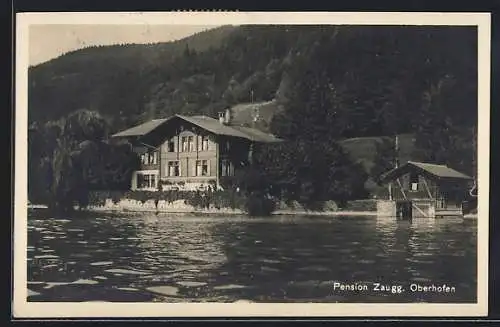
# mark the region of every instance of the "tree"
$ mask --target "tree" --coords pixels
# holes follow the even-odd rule
[[[254,170],[260,172],[261,178],[252,180],[266,181],[258,185],[265,185],[265,191],[274,196],[287,200],[295,200],[310,208],[315,208],[316,204],[328,200],[337,200],[342,204],[349,200],[366,197],[364,186],[367,176],[362,167],[352,162],[342,148],[335,143],[315,143],[308,140],[296,140],[277,145],[263,147],[256,155]]]
[[[29,194],[32,201],[47,203],[49,207],[57,211],[66,212],[72,209],[75,203],[85,207],[88,203],[88,195],[91,190],[128,189],[132,172],[138,165],[137,158],[128,144],[114,144],[105,142],[109,128],[106,119],[94,112],[86,110],[81,110],[54,122],[50,122],[41,128],[35,125],[30,129],[29,148],[30,169],[29,174]]]
[[[420,160],[442,164],[446,164],[454,168],[471,175],[475,174],[474,170],[474,142],[477,120],[468,121],[464,116],[465,114],[459,110],[453,115],[449,113],[452,108],[458,109],[457,98],[462,98],[460,92],[464,91],[467,98],[462,99],[466,105],[471,100],[467,97],[470,95],[463,85],[464,81],[457,80],[454,76],[446,74],[435,83],[431,85],[430,89],[425,93],[422,107],[415,125],[416,128],[415,155]]]
[[[376,141],[376,153],[372,167],[370,173],[374,180],[377,184],[381,185],[380,177],[385,173],[394,168],[396,163],[399,159],[395,147],[395,140],[391,138],[385,137],[381,139]]]

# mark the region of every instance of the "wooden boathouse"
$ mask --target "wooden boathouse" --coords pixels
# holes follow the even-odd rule
[[[395,217],[398,219],[405,219],[430,217],[457,216],[462,216],[462,204],[467,198],[473,182],[472,178],[445,165],[409,161],[401,166],[393,169],[381,176],[381,181],[388,186],[388,199],[379,201],[377,207],[379,215]]]

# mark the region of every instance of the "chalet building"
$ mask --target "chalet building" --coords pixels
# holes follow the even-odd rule
[[[378,210],[383,211],[390,215],[400,218],[431,217],[453,215],[462,215],[462,202],[467,199],[473,180],[472,178],[445,165],[408,161],[407,163],[388,172],[382,176],[381,181],[388,185],[389,197],[388,201],[380,203],[385,207]]]
[[[131,184],[131,190],[202,190],[210,187],[219,189],[223,178],[232,178],[238,169],[242,169],[248,164],[253,148],[261,144],[280,142],[281,140],[256,128],[231,123],[231,112],[228,108],[225,112],[219,114],[219,119],[203,116],[193,116],[175,115],[169,118],[152,120],[113,135],[112,138],[126,138],[134,145],[134,151],[141,157],[141,165],[140,170],[134,172]]]

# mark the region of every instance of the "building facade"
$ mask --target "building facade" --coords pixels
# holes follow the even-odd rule
[[[219,119],[203,116],[190,116],[176,115],[166,119],[160,119],[149,121],[113,135],[114,138],[126,138],[133,144],[135,152],[141,157],[141,168],[134,172],[131,183],[131,189],[152,191],[163,190],[205,190],[209,188],[221,189],[221,179],[234,177],[237,170],[242,169],[247,165],[253,148],[262,144],[280,142],[281,140],[268,133],[251,127],[231,124],[231,112],[227,110],[219,115]]]
[[[408,161],[407,163],[388,172],[382,176],[382,181],[385,182],[388,188],[389,198],[396,216],[401,218],[430,217],[462,214],[462,204],[467,198],[471,188],[472,178],[445,165]]]

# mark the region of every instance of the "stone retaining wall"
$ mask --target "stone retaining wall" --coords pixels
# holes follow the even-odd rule
[[[218,209],[211,205],[209,208],[198,208],[191,206],[193,205],[186,204],[185,200],[178,200],[170,202],[163,200],[158,201],[157,207],[154,200],[149,200],[143,203],[141,201],[130,199],[122,199],[115,204],[111,199],[106,199],[105,204],[99,206],[97,205],[88,207],[89,210],[104,211],[128,211],[151,212],[183,212],[190,213],[188,212],[224,213],[243,214],[243,211],[239,209],[223,208]]]
[[[377,216],[384,217],[396,217],[396,201],[388,200],[378,200],[377,203]]]

